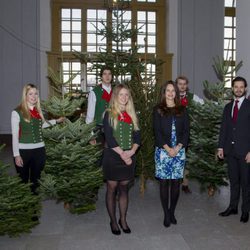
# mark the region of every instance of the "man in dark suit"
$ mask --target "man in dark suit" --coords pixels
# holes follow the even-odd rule
[[[242,205],[241,207],[242,213],[240,221],[244,223],[248,222],[249,218],[250,202],[250,101],[246,97],[247,83],[245,79],[241,77],[236,77],[232,82],[232,89],[234,100],[227,104],[224,109],[222,122],[220,131],[219,140],[218,157],[222,159],[226,157],[228,165],[228,170],[230,185],[230,203],[228,208],[223,212],[219,213],[220,216],[227,216],[238,213],[238,206],[240,195],[240,191],[242,191]]]

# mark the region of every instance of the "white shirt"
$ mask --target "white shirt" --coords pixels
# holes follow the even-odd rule
[[[92,89],[89,93],[88,100],[88,105],[86,119],[86,124],[88,124],[94,121],[95,112],[96,102],[96,96],[94,91]],[[111,89],[111,84],[108,86],[104,84],[102,84],[102,88],[108,92],[110,95]]]
[[[19,148],[20,149],[34,149],[38,148],[43,147],[45,146],[44,142],[34,143],[19,143],[19,129],[20,117],[18,113],[14,110],[11,114],[11,119],[12,137],[12,141],[13,157],[20,156]],[[56,120],[50,120],[49,122],[45,122],[43,123],[42,128],[45,128],[56,124]]]
[[[243,96],[239,98],[238,101],[239,101],[238,104],[238,110],[239,110],[245,98],[245,96]],[[235,102],[236,98],[234,96],[234,101],[231,112],[231,116],[233,117],[233,112],[235,104]]]

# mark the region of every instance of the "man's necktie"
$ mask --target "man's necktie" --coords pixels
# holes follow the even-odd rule
[[[232,118],[233,122],[236,122],[237,120],[238,113],[239,109],[238,108],[238,104],[239,100],[235,100],[235,102],[233,110],[233,117]]]

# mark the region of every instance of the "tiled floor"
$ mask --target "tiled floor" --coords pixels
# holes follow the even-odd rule
[[[158,186],[157,182],[151,181],[147,183],[147,188],[143,197],[139,191],[139,181],[137,180],[130,191],[130,203],[128,213],[128,222],[133,232],[129,235],[122,234],[118,237],[111,234],[109,226],[109,220],[105,206],[105,186],[100,191],[96,211],[81,215],[73,215],[64,209],[62,204],[56,204],[55,201],[48,200],[43,202],[43,210],[39,225],[33,229],[31,234],[25,234],[18,238],[0,237],[0,250],[8,250],[74,250],[100,250],[104,249],[111,250],[115,249],[128,250],[137,250],[144,249],[152,250],[156,249],[183,250],[181,249],[209,250],[250,249],[250,222],[246,224],[239,223],[240,214],[224,218],[219,217],[218,213],[227,207],[229,196],[228,188],[223,188],[212,197],[208,197],[206,193],[200,193],[199,186],[194,182],[190,183],[193,193],[189,195],[181,194],[176,213],[178,224],[166,229],[163,225],[163,216],[159,198]],[[4,153],[0,156],[6,162],[12,162],[10,148],[8,146]],[[14,173],[13,168],[11,168],[9,173]]]

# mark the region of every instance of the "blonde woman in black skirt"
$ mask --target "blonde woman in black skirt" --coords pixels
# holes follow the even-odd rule
[[[124,233],[132,233],[126,221],[126,215],[128,207],[128,184],[134,178],[135,164],[135,155],[140,143],[140,134],[136,115],[132,98],[130,91],[126,85],[120,84],[114,88],[110,103],[110,108],[105,113],[103,122],[106,145],[104,150],[103,165],[104,178],[106,179],[107,183],[106,200],[106,204],[110,219],[111,232],[116,235],[120,235],[121,233],[118,223]],[[116,194],[119,194],[118,200],[120,216],[117,224],[116,213]]]

